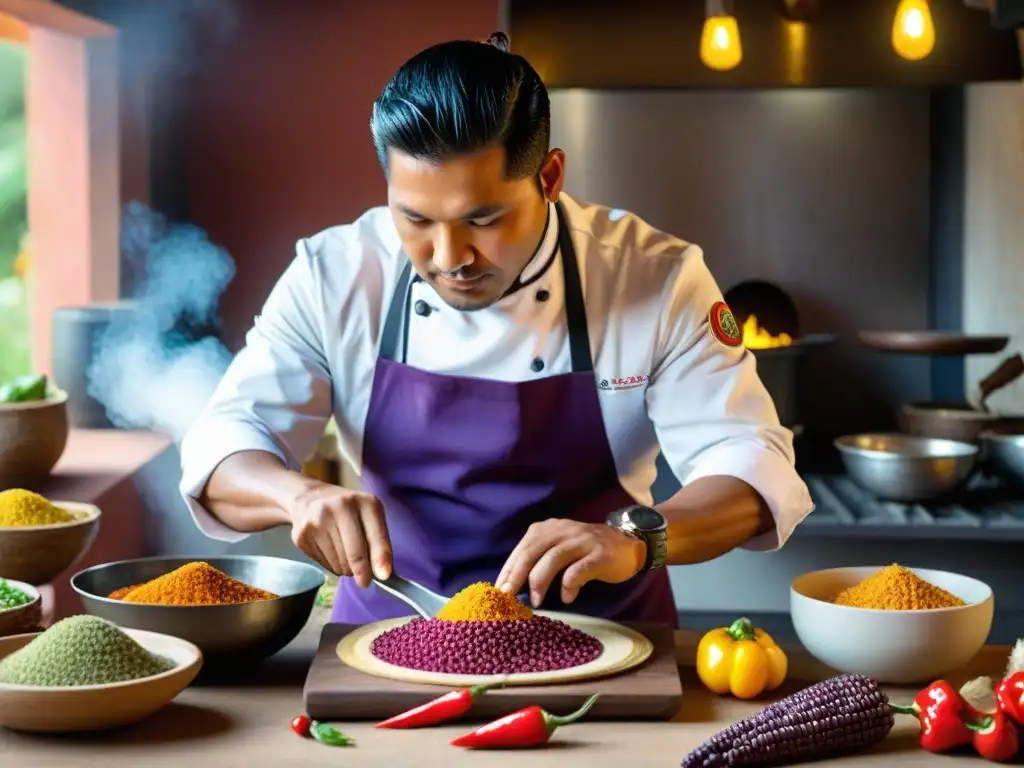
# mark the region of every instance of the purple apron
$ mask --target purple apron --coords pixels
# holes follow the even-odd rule
[[[518,383],[436,374],[404,364],[412,274],[410,262],[402,272],[384,325],[364,436],[362,485],[382,501],[392,542],[396,573],[449,597],[472,582],[496,580],[503,563],[532,523],[551,518],[567,518],[604,525],[608,513],[636,502],[620,485],[604,426],[594,374],[580,276],[568,224],[558,204],[559,236],[572,372]],[[574,612],[616,620],[655,621],[677,625],[677,614],[666,568],[658,568],[620,584],[590,582],[581,589],[575,601],[567,606],[560,599],[560,573],[549,590],[541,609]],[[373,585],[363,590],[351,578],[341,577],[331,621],[360,624],[411,614],[407,605]]]

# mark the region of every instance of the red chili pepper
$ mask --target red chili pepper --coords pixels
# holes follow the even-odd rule
[[[1010,716],[1016,723],[1024,725],[1024,672],[1015,672],[1000,682],[997,686],[995,692],[998,709]]]
[[[450,692],[412,709],[376,724],[375,728],[405,729],[431,726],[464,715],[480,695],[494,686],[488,685],[468,688]]]
[[[472,748],[510,748],[538,746],[547,742],[557,728],[577,721],[589,711],[601,694],[594,694],[578,710],[564,717],[554,716],[537,706],[528,707],[514,712],[455,739],[450,742],[452,746]]]
[[[309,732],[312,720],[308,715],[301,714],[293,718],[290,725],[292,730],[297,734],[301,736],[306,736]]]
[[[895,712],[915,715],[921,723],[920,746],[931,752],[940,753],[971,743],[973,739],[972,731],[964,721],[973,721],[975,712],[948,682],[941,680],[933,683],[919,693],[911,706],[890,705]]]
[[[986,717],[984,721],[971,727],[973,734],[973,744],[976,751],[987,760],[994,762],[1007,762],[1016,756],[1019,750],[1020,742],[1019,734],[1016,723],[1006,714],[1000,711]]]

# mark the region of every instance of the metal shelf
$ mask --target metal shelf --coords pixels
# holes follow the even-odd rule
[[[845,475],[809,474],[803,475],[817,508],[794,532],[794,536],[853,536],[879,538],[944,539],[1009,542],[1024,541],[1024,489],[1009,486],[994,477],[978,473],[960,493],[950,499],[924,504],[903,504],[878,500]]]

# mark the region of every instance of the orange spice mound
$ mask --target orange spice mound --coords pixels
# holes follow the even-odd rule
[[[508,594],[485,582],[477,582],[460,591],[448,601],[435,618],[446,621],[505,621],[528,620],[533,618],[533,613],[530,608],[522,603],[514,596]]]
[[[920,578],[912,571],[896,563],[883,568],[863,581],[840,592],[833,600],[834,604],[851,607],[880,610],[926,610],[962,606],[966,604],[964,600]]]
[[[108,596],[109,599],[119,600],[123,600],[125,595],[143,585],[145,583],[139,583],[141,584],[130,585],[111,592]]]
[[[193,562],[146,583],[111,592],[110,597],[132,603],[170,605],[206,605],[244,603],[277,598],[276,594],[251,586],[233,578],[204,562]]]

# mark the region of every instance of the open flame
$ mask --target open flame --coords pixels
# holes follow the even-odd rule
[[[765,349],[789,346],[793,343],[792,337],[784,333],[774,336],[758,324],[757,317],[751,313],[743,324],[743,345],[749,349]]]

